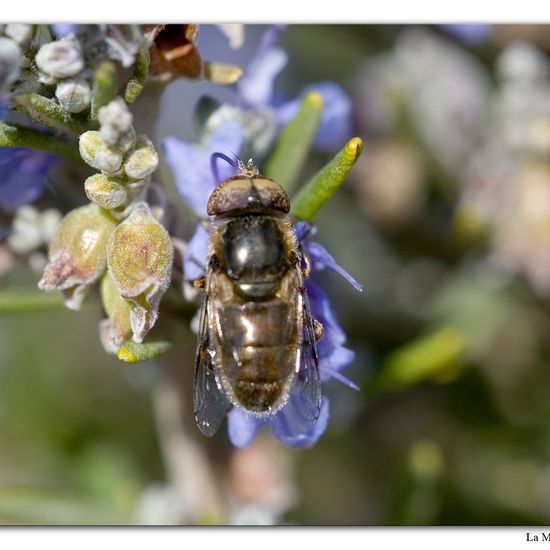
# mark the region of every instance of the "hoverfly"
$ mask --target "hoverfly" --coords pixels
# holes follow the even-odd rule
[[[321,334],[321,325],[312,318],[304,281],[310,266],[295,236],[289,216],[290,202],[285,190],[274,180],[261,176],[250,160],[246,166],[240,161],[237,175],[221,182],[210,195],[207,210],[211,219],[209,248],[205,277],[195,284],[204,288],[205,294],[200,316],[195,368],[194,395],[194,412],[199,429],[209,437],[218,430],[227,410],[232,406],[239,407],[257,417],[267,417],[282,409],[290,399],[301,417],[307,422],[315,421],[319,415],[321,402],[320,379],[316,342]]]

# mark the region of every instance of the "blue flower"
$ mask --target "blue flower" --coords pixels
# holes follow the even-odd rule
[[[72,24],[63,23],[59,24],[51,24],[51,28],[56,38],[62,38],[76,32],[78,25]]]
[[[245,71],[237,86],[240,99],[245,108],[256,109],[267,107],[272,109],[279,129],[283,127],[294,117],[298,110],[303,96],[312,91],[317,91],[323,99],[323,110],[313,146],[318,150],[332,152],[340,148],[349,138],[352,132],[352,102],[343,89],[334,82],[323,82],[309,85],[303,88],[296,99],[284,102],[275,101],[274,85],[276,78],[286,65],[288,58],[286,52],[275,44],[284,26],[274,26],[267,29],[258,48],[257,53]]]
[[[245,140],[242,128],[233,122],[225,122],[218,126],[210,133],[205,136],[203,142],[199,144],[190,144],[172,136],[165,138],[162,143],[162,147],[166,160],[174,175],[177,188],[182,198],[200,218],[205,217],[207,202],[210,194],[218,183],[211,168],[211,158],[214,153],[220,151],[230,154],[238,155],[243,145]],[[233,175],[234,170],[229,164],[222,164],[220,168],[219,175],[220,181]]]
[[[235,138],[238,134],[235,128],[219,126],[202,145],[191,145],[172,137],[164,140],[163,147],[168,163],[174,174],[177,186],[185,202],[202,218],[206,218],[206,204],[209,196],[217,183],[211,169],[210,155],[215,152],[215,145],[226,146],[232,140],[232,150],[238,150],[243,141]],[[313,446],[326,429],[329,417],[329,400],[323,396],[320,414],[316,421],[305,422],[299,413],[296,406],[300,396],[291,392],[287,404],[278,412],[271,417],[260,419],[235,406],[228,412],[228,431],[231,442],[237,447],[247,447],[263,425],[268,425],[276,439],[287,446],[304,448]],[[323,334],[317,345],[320,372],[323,383],[334,377],[356,390],[357,386],[342,375],[341,371],[354,360],[354,352],[344,347],[346,337],[337,320],[328,298],[322,289],[307,278],[306,285],[313,316],[323,325]],[[312,273],[328,268],[344,276],[356,289],[361,290],[361,286],[337,263],[321,244],[308,240],[315,230],[305,222],[298,222],[293,229],[311,263]],[[206,224],[201,220],[186,248],[184,255],[184,270],[186,279],[192,281],[204,275],[208,251],[209,233]],[[220,174],[219,178],[224,179],[234,174],[234,169],[227,165],[227,173]]]
[[[439,26],[445,31],[467,45],[477,45],[486,42],[490,36],[493,30],[493,25],[483,24],[443,24]]]
[[[41,196],[47,183],[46,175],[49,170],[57,161],[58,157],[49,153],[22,147],[11,148],[7,147],[0,147],[0,209],[5,212],[13,212],[22,205],[32,202]]]

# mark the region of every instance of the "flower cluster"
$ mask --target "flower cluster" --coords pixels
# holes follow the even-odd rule
[[[50,246],[49,262],[39,283],[39,287],[45,290],[64,290],[67,307],[79,309],[87,289],[101,279],[102,297],[108,317],[101,325],[101,336],[107,351],[116,352],[123,343],[131,338],[139,344],[156,322],[160,301],[171,280],[173,249],[171,238],[164,226],[164,209],[151,207],[147,192],[150,177],[158,166],[158,157],[153,145],[146,136],[136,136],[132,121],[132,116],[123,100],[116,98],[98,111],[99,131],[87,131],[80,136],[80,153],[85,162],[100,172],[87,178],[83,187],[92,204],[73,210],[63,220]]]

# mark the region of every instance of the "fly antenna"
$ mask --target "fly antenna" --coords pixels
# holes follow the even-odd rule
[[[211,171],[212,171],[216,184],[220,183],[220,177],[217,163],[219,159],[222,159],[235,169],[239,169],[240,160],[232,153],[235,157],[235,160],[231,158],[223,153],[219,152],[216,152],[211,155],[210,160]]]

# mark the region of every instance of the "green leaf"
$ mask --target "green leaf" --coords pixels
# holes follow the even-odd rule
[[[463,366],[463,360],[466,350],[466,341],[462,332],[453,327],[446,327],[408,344],[389,355],[378,376],[378,380],[382,387],[396,389],[407,387],[429,378],[441,381],[453,379]]]
[[[297,218],[308,221],[311,221],[322,206],[336,191],[343,183],[348,172],[352,168],[362,151],[363,147],[363,143],[360,138],[356,137],[348,141],[342,150],[326,165],[314,176],[309,181],[292,201],[292,214]]]
[[[148,47],[143,47],[137,54],[133,72],[126,86],[124,96],[127,103],[133,103],[140,95],[147,80],[148,76],[150,61],[150,55]]]
[[[42,490],[22,488],[0,488],[0,523],[5,524],[66,525],[77,525],[118,524],[127,522],[127,518],[119,515],[112,509],[106,509],[104,504],[100,506],[79,499]]]
[[[27,128],[11,124],[0,122],[0,147],[28,147],[56,154],[72,161],[82,162],[78,149],[78,143],[40,132],[31,128]]]
[[[82,133],[86,129],[84,125],[72,115],[66,111],[54,101],[36,93],[21,93],[13,95],[13,99],[15,107],[37,122],[46,126],[60,131],[78,134]]]
[[[123,345],[117,352],[117,356],[119,360],[129,363],[137,363],[151,359],[163,354],[170,350],[173,344],[171,342],[164,340],[158,340],[154,341],[144,342],[139,344],[131,341]]]
[[[318,127],[323,106],[322,96],[316,92],[311,92],[305,96],[298,112],[294,118],[284,129],[275,148],[266,162],[263,172],[265,176],[271,177],[280,183],[288,192],[292,190],[306,158]]]
[[[32,313],[44,311],[59,310],[64,309],[62,297],[60,293],[45,293],[37,291],[12,289],[0,291],[0,315],[6,315],[24,313]]]
[[[118,77],[115,65],[110,61],[102,61],[94,72],[94,83],[92,91],[91,112],[92,119],[97,119],[97,112],[102,106],[106,105],[117,95],[118,89],[117,81]]]

